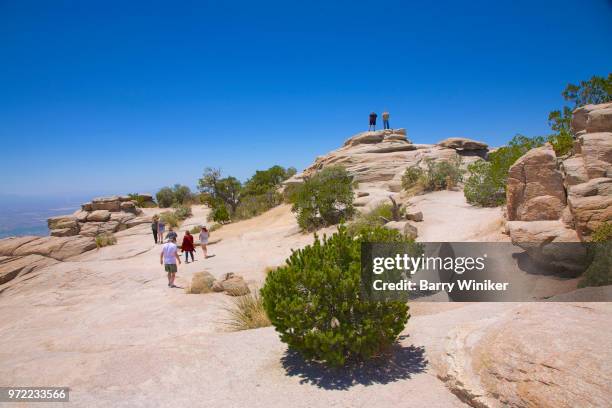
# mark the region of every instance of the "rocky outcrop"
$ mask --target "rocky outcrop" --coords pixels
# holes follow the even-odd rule
[[[186,293],[195,294],[201,294],[213,292],[224,292],[228,295],[233,296],[242,296],[251,292],[244,278],[233,273],[228,273],[223,275],[222,279],[216,280],[213,275],[205,271],[203,272],[198,272],[193,275],[191,283]]]
[[[390,229],[396,230],[410,239],[416,239],[418,236],[418,228],[413,225],[407,221],[390,221],[384,225],[385,228]]]
[[[557,165],[555,153],[551,145],[547,143],[545,146],[531,150],[519,159],[509,170],[507,185],[507,212],[508,220],[513,221],[558,220],[566,204],[562,175]]]
[[[579,247],[572,250],[573,254],[563,253],[571,251],[566,246],[556,245],[546,246],[557,242],[588,241],[591,234],[605,222],[612,222],[612,123],[610,119],[612,104],[584,106],[574,111],[572,120],[573,132],[576,136],[572,152],[566,158],[558,158],[549,144],[529,151],[510,168],[507,187],[507,230],[514,244],[523,247],[538,264],[555,266],[575,273],[580,270],[582,251]]]
[[[460,150],[488,150],[488,145],[484,143],[473,140],[472,139],[456,137],[451,137],[453,138],[448,138],[442,141],[438,142],[438,146]]]
[[[81,209],[70,215],[54,217],[48,219],[48,225],[51,236],[62,237],[80,235],[88,237],[94,237],[99,234],[104,233],[112,233],[144,223],[151,223],[151,218],[147,216],[142,216],[142,211],[137,205],[136,201],[132,200],[130,196],[112,196],[95,198],[90,202],[82,204]],[[148,194],[139,194],[139,200],[153,203],[152,195]]]
[[[366,210],[370,209],[378,203],[387,200],[390,192],[401,192],[401,178],[407,168],[415,166],[425,167],[426,160],[443,161],[455,160],[461,158],[464,167],[486,156],[487,146],[483,143],[462,139],[450,144],[455,147],[426,144],[415,144],[407,139],[405,129],[393,129],[359,133],[346,140],[342,147],[316,159],[314,163],[301,173],[297,174],[285,182],[286,185],[301,183],[305,178],[310,176],[324,168],[336,165],[342,165],[359,185],[356,191],[358,195],[355,205],[361,209]],[[469,150],[473,148],[478,150]]]

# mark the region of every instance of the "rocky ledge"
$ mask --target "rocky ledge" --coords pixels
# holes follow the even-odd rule
[[[48,219],[48,226],[50,230],[50,235],[57,237],[63,237],[79,235],[89,237],[94,237],[99,234],[104,233],[111,233],[126,229],[144,223],[152,222],[150,217],[142,216],[142,210],[137,207],[137,203],[128,196],[111,196],[95,198],[90,202],[82,204],[81,209],[70,215],[53,217]],[[153,202],[151,194],[138,194],[145,201]]]

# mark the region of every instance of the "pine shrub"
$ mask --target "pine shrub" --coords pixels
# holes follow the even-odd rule
[[[342,225],[338,232],[321,240],[316,235],[314,243],[300,250],[294,251],[284,266],[279,267],[268,274],[262,292],[263,304],[267,314],[283,341],[306,358],[324,362],[332,366],[341,366],[354,361],[364,360],[378,355],[393,343],[408,321],[408,304],[400,301],[375,302],[362,299],[360,290],[361,274],[361,242],[403,242],[408,241],[399,232],[378,227],[363,231],[352,237]]]
[[[354,213],[353,201],[354,197],[352,178],[344,168],[339,166],[333,166],[324,169],[307,179],[292,192],[291,199],[293,204],[292,211],[296,213],[299,226],[304,230],[314,230],[321,227],[336,224],[343,220],[350,219]]]

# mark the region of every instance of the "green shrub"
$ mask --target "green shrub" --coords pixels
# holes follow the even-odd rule
[[[167,226],[174,227],[178,227],[179,223],[179,219],[177,217],[174,212],[167,211],[160,214],[160,220],[166,224]]]
[[[382,203],[367,213],[363,213],[357,216],[347,227],[348,232],[352,235],[354,235],[364,230],[382,226],[388,221],[385,220],[392,220],[393,216],[392,209],[392,205],[388,203]]]
[[[191,234],[199,234],[201,231],[201,226],[194,226],[189,230]]]
[[[557,134],[550,135],[547,140],[552,145],[555,152],[556,156],[560,157],[570,152],[573,147],[574,139],[570,132],[566,131],[562,131]]]
[[[467,202],[473,205],[488,207],[493,207],[501,205],[505,203],[505,185],[501,185],[498,181],[493,179],[493,173],[491,169],[492,163],[483,161],[478,161],[468,166],[469,176],[464,185],[464,195]]]
[[[192,215],[192,211],[190,207],[189,206],[181,205],[175,205],[174,208],[174,214],[179,221],[182,221],[188,218]]]
[[[263,306],[263,301],[258,290],[254,290],[245,295],[232,298],[230,305],[224,308],[229,317],[223,323],[232,331],[238,331],[270,326],[271,324],[267,316]]]
[[[279,267],[268,274],[262,292],[264,309],[283,341],[306,358],[324,362],[333,366],[341,366],[351,361],[368,359],[378,354],[392,344],[405,326],[409,317],[407,303],[399,301],[375,302],[362,299],[360,290],[361,272],[361,242],[403,242],[407,241],[398,232],[378,227],[352,237],[342,225],[336,233],[321,240],[315,235],[314,243],[292,253],[284,266]]]
[[[225,206],[226,205],[220,205],[218,206],[213,208],[209,216],[209,220],[211,220],[220,223],[225,223],[229,221],[230,217],[229,212]]]
[[[463,171],[461,168],[461,159],[458,155],[455,159],[448,161],[435,161],[430,159],[426,160],[427,169],[426,169],[422,178],[423,186],[426,191],[434,191],[450,189],[458,185],[462,180]]]
[[[148,200],[144,197],[141,195],[137,193],[129,193],[128,196],[129,196],[131,200],[135,202],[137,207],[142,208],[152,208],[156,206],[157,205],[153,202]]]
[[[522,156],[528,151],[544,144],[544,138],[540,137],[529,138],[521,135],[517,135],[509,142],[508,146],[504,146],[489,154],[488,163],[478,161],[468,166],[468,176],[464,186],[464,193],[467,202],[473,205],[488,207],[502,205],[505,201],[506,187],[508,174],[510,167]]]
[[[96,247],[99,248],[105,247],[107,246],[114,245],[118,242],[117,241],[116,237],[111,233],[103,233],[96,235],[95,239]]]
[[[354,213],[353,200],[354,196],[351,176],[342,167],[334,166],[323,169],[311,177],[304,180],[302,184],[297,187],[292,197],[292,211],[296,213],[299,226],[304,230],[313,230],[323,226],[336,224],[342,220],[351,218]]]
[[[462,180],[463,171],[461,168],[461,159],[458,155],[456,158],[448,161],[435,161],[431,159],[425,159],[425,169],[415,166],[407,168],[402,178],[402,187],[407,191],[413,191],[416,189],[427,191],[434,191],[450,189],[458,185]]]
[[[599,226],[591,235],[591,242],[604,242],[612,240],[612,223],[605,222]]]
[[[421,179],[422,179],[424,171],[419,166],[414,166],[406,169],[402,178],[402,185],[403,189],[407,191],[413,188],[418,186]]]
[[[180,184],[176,184],[172,187],[163,187],[156,193],[156,197],[159,207],[163,208],[167,208],[173,206],[189,204],[193,200],[193,196],[189,187]]]
[[[250,218],[259,215],[272,208],[278,205],[282,202],[282,195],[274,190],[269,190],[268,192],[256,195],[248,195],[242,198],[235,212],[232,216],[232,219],[236,221]]]

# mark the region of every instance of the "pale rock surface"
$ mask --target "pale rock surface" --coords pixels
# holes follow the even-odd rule
[[[87,221],[90,222],[104,222],[109,220],[111,215],[111,212],[107,210],[93,210],[87,217]]]
[[[468,138],[456,137],[451,137],[436,143],[440,146],[454,149],[459,150],[488,150],[488,145],[484,143],[473,140]]]
[[[510,167],[507,184],[507,210],[508,220],[513,221],[555,220],[559,219],[566,204],[566,200],[562,176],[557,166],[555,153],[550,144],[533,149],[520,158]]]

